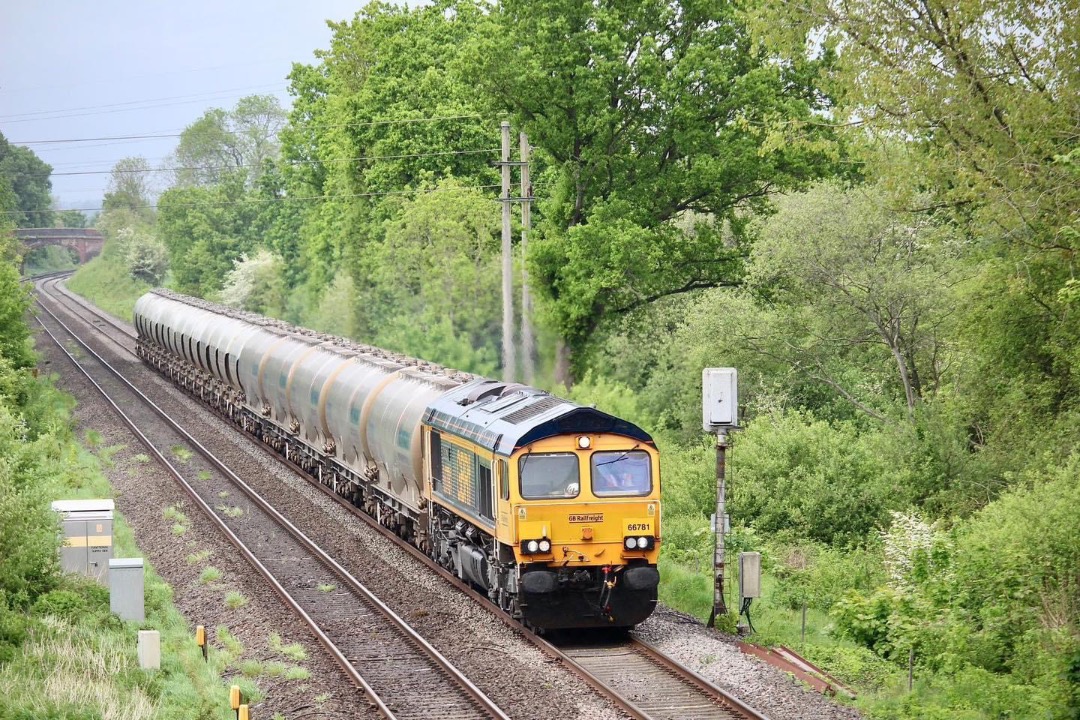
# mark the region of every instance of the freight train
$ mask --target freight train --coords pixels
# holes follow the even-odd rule
[[[523,385],[482,378],[164,290],[155,290],[139,298],[134,310],[138,355],[148,364],[411,543],[460,578],[483,591],[499,607],[537,630],[595,627],[629,628],[643,621],[654,609],[657,598],[661,519],[659,456],[651,436],[630,422]]]

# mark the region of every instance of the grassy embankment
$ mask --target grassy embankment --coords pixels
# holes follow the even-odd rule
[[[77,293],[104,310],[118,317],[130,322],[135,301],[151,287],[146,283],[133,279],[128,268],[121,263],[113,262],[103,254],[95,258],[77,270],[67,284],[68,288]]]
[[[82,577],[57,575],[58,536],[34,528],[23,554],[10,555],[1,561],[6,587],[16,588],[20,577],[40,578],[9,596],[11,610],[0,604],[0,718],[110,719],[115,718],[228,718],[228,695],[220,676],[232,659],[227,653],[211,652],[208,664],[194,643],[192,631],[171,602],[172,590],[147,564],[145,577],[146,619],[142,624],[121,621],[110,612],[108,588]],[[19,485],[33,478],[18,494],[0,493],[0,507],[14,512],[25,505],[32,522],[56,520],[45,508],[50,500],[109,497],[112,491],[102,469],[121,448],[96,447],[94,453],[83,447],[72,432],[69,416],[72,399],[53,388],[50,379],[26,380],[23,397],[21,429],[23,451],[3,443],[6,469],[29,461],[39,463],[31,472],[6,478]],[[136,643],[138,629],[155,629],[161,632],[162,664],[160,671],[144,671],[138,667]],[[118,513],[114,526],[114,557],[141,555],[129,527]],[[44,562],[43,571],[26,570],[28,565]],[[95,446],[96,434],[91,432],[87,444]],[[246,682],[253,694],[258,689]]]

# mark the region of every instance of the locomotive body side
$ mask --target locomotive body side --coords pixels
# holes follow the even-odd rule
[[[652,438],[630,423],[523,386],[482,379],[164,291],[155,291],[138,300],[135,311],[139,356],[183,387],[440,562],[461,578],[481,588],[503,609],[538,628],[634,625],[649,616],[656,602],[659,541],[659,465]],[[625,469],[639,485],[600,486],[615,469]]]

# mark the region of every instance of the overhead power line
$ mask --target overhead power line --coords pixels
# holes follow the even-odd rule
[[[227,171],[258,166],[249,162],[227,166],[190,166],[137,169],[123,169],[40,173],[24,172],[11,173],[3,176],[8,178],[23,177],[50,177],[152,173],[188,171]],[[459,150],[435,152],[367,156],[326,160],[300,160],[282,161],[289,165],[341,164],[367,161],[479,154],[493,154],[499,152],[499,148],[489,149]]]
[[[286,89],[287,85],[280,83],[251,87],[189,95],[176,96],[110,104],[44,111],[39,111],[0,116],[0,122],[7,124],[41,121],[143,110],[209,101],[223,100],[238,96],[237,93],[249,93],[256,90],[277,89]]]
[[[181,133],[165,133],[161,134],[151,134],[86,138],[76,138],[20,141],[14,140],[9,140],[11,144],[24,145],[57,144],[70,143],[137,140],[181,137]],[[478,118],[483,117],[478,114],[464,114],[460,115],[423,117],[419,118],[405,118],[401,119],[317,125],[318,130],[333,128],[376,126],[381,125],[404,124]]]
[[[300,202],[342,199],[348,199],[430,193],[454,190],[483,190],[500,187],[496,184],[473,186],[459,186],[451,188],[435,188],[424,190],[418,189],[410,190],[344,194],[327,194],[314,196],[258,198],[250,198],[234,201],[183,203],[169,203],[175,207],[225,207],[248,204],[262,204],[278,202]],[[105,209],[101,207],[93,208],[65,208],[61,210],[18,210],[0,211],[0,214],[7,215],[54,212],[60,212],[71,210],[82,212],[99,212]],[[159,209],[159,203],[136,206],[130,209]]]

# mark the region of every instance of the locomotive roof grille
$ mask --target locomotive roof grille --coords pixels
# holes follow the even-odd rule
[[[561,404],[565,404],[567,402],[554,396],[545,396],[534,403],[525,407],[520,408],[509,413],[501,418],[504,421],[513,424],[519,424],[524,421],[537,416]]]

